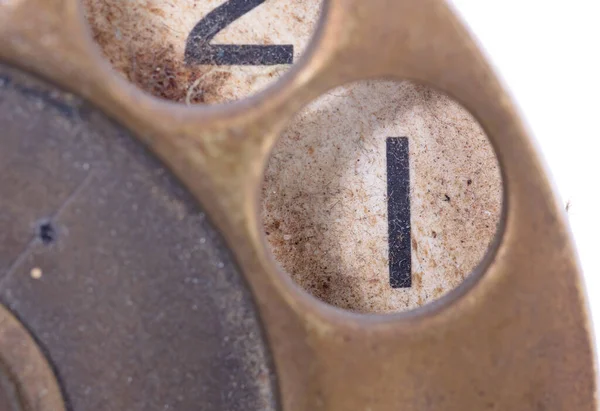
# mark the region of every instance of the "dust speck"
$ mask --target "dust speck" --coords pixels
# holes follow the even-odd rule
[[[30,272],[30,276],[34,279],[39,279],[41,278],[43,273],[40,267],[34,267]]]

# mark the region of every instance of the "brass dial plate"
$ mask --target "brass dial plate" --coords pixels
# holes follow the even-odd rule
[[[596,406],[595,364],[579,269],[563,211],[554,196],[540,159],[510,100],[468,34],[447,4],[441,1],[327,0],[322,22],[303,60],[272,88],[248,100],[222,107],[182,107],[149,98],[112,73],[93,48],[76,0],[10,0],[0,5],[0,59],[37,73],[94,103],[129,129],[167,164],[200,202],[225,237],[256,298],[275,364],[283,410],[296,410],[487,409],[564,409],[593,410]],[[258,208],[260,187],[267,158],[282,129],[299,109],[332,87],[366,78],[409,79],[435,86],[463,104],[481,124],[496,151],[502,174],[504,193],[502,218],[496,241],[487,256],[467,282],[434,305],[408,315],[355,315],[322,304],[296,287],[273,263],[263,237]]]

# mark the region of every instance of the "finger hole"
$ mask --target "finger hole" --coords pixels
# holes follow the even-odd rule
[[[309,0],[301,2],[290,0],[267,1],[263,0],[215,0],[201,1],[183,0],[176,4],[159,0],[150,2],[107,0],[102,2],[83,0],[85,15],[93,37],[105,57],[116,71],[139,88],[156,97],[188,105],[197,104],[217,104],[235,101],[252,95],[272,85],[302,57],[318,24],[322,0]]]
[[[334,306],[365,313],[384,313],[411,310],[436,300],[460,285],[484,257],[496,233],[501,214],[502,186],[499,166],[493,149],[482,129],[469,112],[452,99],[428,87],[407,82],[379,81],[364,81],[338,88],[316,100],[295,118],[274,148],[266,170],[262,194],[262,217],[268,246],[277,262],[305,291]]]

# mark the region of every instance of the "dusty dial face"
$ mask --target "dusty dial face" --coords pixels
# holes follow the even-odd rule
[[[279,265],[305,290],[330,304],[360,312],[393,312],[416,308],[445,294],[463,281],[482,259],[495,234],[500,215],[502,191],[499,169],[492,147],[476,121],[458,103],[436,91],[409,82],[367,81],[335,89],[307,106],[288,127],[273,152],[264,177],[262,212],[266,241]],[[161,0],[124,2],[113,0],[85,0],[86,13],[94,37],[115,69],[132,82],[152,95],[187,104],[214,104],[238,100],[258,92],[273,83],[302,56],[319,22],[322,2],[315,0],[218,0],[166,2]]]
[[[292,0],[183,0],[175,2],[163,0],[137,0],[126,2],[115,0],[83,0],[85,13],[90,25],[93,37],[115,69],[132,82],[148,92],[158,97],[189,104],[200,103],[212,104],[234,101],[258,92],[274,82],[301,57],[317,24],[320,13],[320,0],[305,0],[300,2]]]
[[[482,259],[495,233],[501,206],[501,181],[494,153],[483,131],[466,110],[449,98],[428,88],[408,83],[370,81],[350,85],[333,91],[306,108],[293,122],[276,147],[268,167],[263,192],[263,217],[268,241],[275,256],[285,270],[310,293],[337,306],[363,312],[394,312],[418,307],[443,295],[460,284]]]

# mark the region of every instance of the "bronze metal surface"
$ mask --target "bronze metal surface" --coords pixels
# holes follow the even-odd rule
[[[76,0],[8,0],[0,5],[0,60],[31,71],[90,101],[128,128],[152,150],[179,177],[204,208],[223,235],[254,295],[274,361],[282,410],[477,410],[481,409],[588,410],[596,409],[596,372],[591,335],[576,255],[561,205],[557,201],[536,150],[516,110],[466,30],[445,2],[438,0],[328,0],[313,44],[299,64],[274,87],[246,101],[219,107],[184,107],[151,98],[116,76],[101,59],[90,40]],[[495,243],[483,262],[462,286],[434,304],[411,313],[382,316],[353,314],[325,305],[303,292],[278,268],[267,251],[258,214],[258,194],[267,157],[283,127],[300,108],[334,86],[365,78],[410,79],[436,87],[458,100],[478,119],[496,150],[504,183],[503,219]]]
[[[61,411],[65,410],[59,386],[53,375],[53,371],[50,367],[36,343],[15,317],[10,314],[5,308],[0,306],[0,409],[8,411]]]

